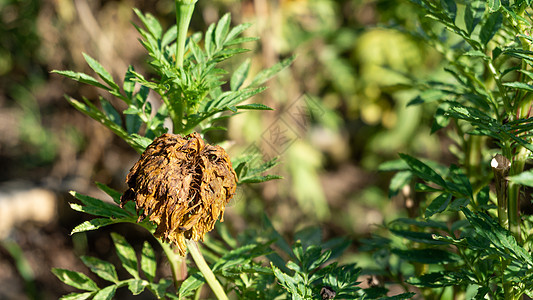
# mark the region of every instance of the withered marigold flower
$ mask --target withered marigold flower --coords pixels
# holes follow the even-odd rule
[[[121,199],[121,207],[129,200],[135,201],[137,211],[142,213],[137,221],[141,221],[146,217],[157,224],[155,236],[176,244],[181,255],[185,255],[186,251],[185,239],[203,240],[205,233],[213,229],[219,216],[223,222],[223,216],[226,205],[235,194],[237,178],[228,155],[222,147],[208,144],[196,133],[192,133],[184,137],[172,134],[165,134],[157,138],[147,148],[139,160],[131,169],[126,181],[129,188],[123,195]]]

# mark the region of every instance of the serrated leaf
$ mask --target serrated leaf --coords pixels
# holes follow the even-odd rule
[[[255,76],[250,85],[250,87],[255,87],[261,85],[267,81],[282,70],[291,65],[294,60],[297,57],[293,56],[282,61],[267,69],[265,69],[260,72]]]
[[[425,214],[425,218],[429,218],[434,215],[434,214],[443,212],[448,206],[451,200],[451,194],[443,193],[442,193],[434,199],[431,203],[426,209]]]
[[[190,275],[183,282],[180,287],[179,291],[179,295],[186,297],[191,294],[199,288],[205,283],[205,279],[199,273],[195,273]]]
[[[274,110],[274,109],[270,107],[263,104],[253,103],[251,104],[241,105],[237,105],[236,107],[237,109],[256,110]]]
[[[82,206],[82,211],[93,215],[113,218],[117,218],[124,217],[124,218],[133,217],[123,209],[113,204],[105,202],[101,200],[75,192],[74,190],[69,193],[77,199],[81,201],[84,206]]]
[[[135,82],[134,80],[136,77],[134,73],[134,68],[130,64],[124,78],[123,89],[128,99],[130,99],[130,102],[126,102],[129,106],[131,103],[131,100],[133,97],[134,92],[135,88]]]
[[[231,29],[229,33],[227,35],[225,42],[225,46],[229,46],[237,44],[243,42],[238,39],[235,38],[239,35],[244,31],[252,26],[252,24],[250,23],[243,23],[238,25]],[[244,39],[248,38],[246,41],[256,40],[258,38],[251,37],[247,37]]]
[[[97,187],[111,197],[116,204],[121,204],[121,200],[120,199],[122,195],[122,193],[116,190],[115,190],[104,184],[99,182],[96,182]]]
[[[389,186],[389,198],[390,198],[398,194],[398,193],[402,188],[410,183],[412,179],[412,175],[411,171],[400,171],[402,172],[397,172],[391,179]]]
[[[240,184],[247,183],[259,183],[277,179],[283,179],[283,176],[277,175],[267,175],[263,176],[256,176],[246,177],[246,178],[239,181]]]
[[[111,300],[115,294],[116,293],[117,285],[111,285],[99,291],[95,295],[93,299],[94,300]]]
[[[451,19],[454,24],[457,12],[457,8],[456,4],[454,0],[440,0],[441,5],[444,10],[445,11],[447,16]]]
[[[82,54],[84,58],[88,64],[99,76],[105,82],[114,90],[119,90],[119,86],[115,83],[110,73],[97,61],[85,53]]]
[[[445,180],[439,175],[431,168],[429,166],[415,158],[406,154],[399,153],[399,155],[409,166],[412,172],[420,178],[426,181],[434,183],[444,188],[447,186]]]
[[[224,44],[226,38],[229,31],[230,24],[231,20],[231,17],[229,13],[227,13],[218,21],[214,34],[214,41],[217,48],[222,48]]]
[[[480,30],[480,35],[479,33],[481,44],[485,45],[491,40],[501,27],[502,25],[503,19],[503,15],[499,12],[495,12],[490,15],[482,26]],[[499,4],[499,0],[488,0],[491,1],[498,2]],[[489,9],[493,9],[490,6],[489,4]]]
[[[100,98],[100,102],[105,115],[106,115],[108,119],[119,126],[122,126],[122,120],[120,115],[112,105],[110,102],[105,99],[101,97]]]
[[[80,293],[79,293],[76,292],[61,296],[59,299],[62,300],[83,300],[88,299],[92,296],[94,292],[90,292]]]
[[[501,6],[501,4],[500,0],[487,0],[488,8],[489,6],[490,11],[495,12],[499,10]]]
[[[89,277],[82,273],[68,270],[59,268],[52,268],[52,273],[59,279],[64,283],[71,286],[81,290],[90,291],[94,291],[98,290],[98,287],[94,281],[89,278]]]
[[[528,170],[517,175],[511,176],[509,176],[509,180],[517,184],[533,187],[533,170]]]
[[[80,258],[87,267],[94,273],[103,279],[112,282],[116,283],[119,281],[114,265],[108,262],[94,257],[86,256],[81,256]]]
[[[251,63],[250,59],[247,59],[235,70],[231,77],[230,84],[230,89],[234,91],[239,90],[239,89],[247,78],[250,68]]]
[[[472,1],[467,1],[466,6],[464,18],[466,28],[469,35],[472,33],[481,20],[485,9],[485,5],[484,1],[478,0],[470,0]]]
[[[417,232],[413,231],[403,230],[390,229],[391,232],[396,235],[407,239],[411,241],[427,244],[432,245],[443,245],[448,243],[442,241],[436,240],[433,238],[433,234],[425,232]]]
[[[68,71],[66,71],[55,70],[51,72],[54,73],[67,77],[76,81],[98,87],[107,90],[111,90],[106,86],[102,84],[97,80],[93,77],[84,73],[79,72],[75,72],[67,70]]]
[[[136,279],[140,279],[138,272],[138,264],[136,254],[134,250],[131,246],[125,239],[124,237],[116,233],[112,232],[111,234],[116,250],[118,256],[121,261],[124,268],[130,274]]]
[[[155,253],[153,249],[150,244],[146,241],[145,241],[143,245],[141,259],[141,268],[147,279],[151,282],[153,281],[155,277],[157,264],[156,261]]]
[[[122,222],[121,220],[116,220],[105,218],[96,218],[89,221],[86,221],[80,224],[73,229],[70,234],[72,235],[76,233],[94,230],[98,229],[105,226],[117,223]]]
[[[397,255],[401,258],[408,261],[412,262],[416,262],[424,264],[437,264],[450,263],[455,262],[460,260],[460,257],[456,254],[452,252],[444,250],[438,249],[431,249],[414,249],[408,250],[392,249],[391,252]]]
[[[533,85],[528,84],[521,82],[507,82],[509,83],[505,83],[502,85],[506,86],[522,90],[529,92],[533,92]]]
[[[153,283],[151,284],[151,288],[155,293],[156,297],[158,297],[158,299],[164,298],[167,288],[173,284],[173,281],[169,279],[162,278],[157,284]]]
[[[130,279],[132,280],[128,280],[128,288],[132,293],[134,295],[138,295],[144,291],[144,290],[149,284],[147,281],[139,279]]]

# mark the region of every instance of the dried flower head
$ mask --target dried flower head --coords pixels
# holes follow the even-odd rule
[[[120,200],[122,205],[131,200],[135,201],[137,211],[142,213],[139,217],[138,222],[149,216],[149,220],[157,224],[155,236],[176,244],[181,255],[185,255],[186,248],[185,239],[202,240],[206,232],[212,230],[219,216],[223,222],[223,216],[226,205],[235,194],[237,178],[228,155],[222,147],[207,144],[198,133],[192,133],[184,137],[172,134],[165,134],[157,138],[147,148],[139,160],[131,169],[126,181],[129,187]]]

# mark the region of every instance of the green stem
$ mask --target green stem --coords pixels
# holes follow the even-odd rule
[[[224,290],[216,278],[214,274],[207,264],[204,258],[199,249],[197,242],[187,239],[186,242],[189,251],[198,268],[201,272],[214,293],[217,299],[227,300],[228,298],[224,291]]]
[[[158,238],[155,239],[158,241],[162,248],[170,264],[173,278],[174,285],[177,291],[178,290],[179,290],[180,267],[183,262],[184,264],[184,261],[182,257],[175,253],[170,244],[166,243],[162,241]]]

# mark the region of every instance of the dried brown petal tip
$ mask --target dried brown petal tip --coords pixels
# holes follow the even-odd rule
[[[219,216],[223,222],[223,216],[226,205],[235,194],[237,178],[228,155],[223,148],[207,144],[198,133],[192,133],[184,137],[172,134],[165,134],[157,138],[147,148],[139,160],[131,169],[126,181],[129,187],[120,200],[122,205],[131,200],[135,201],[137,212],[142,211],[139,221],[147,217],[157,224],[155,236],[176,244],[181,255],[185,255],[186,247],[184,239],[203,240],[204,234],[213,229]]]

